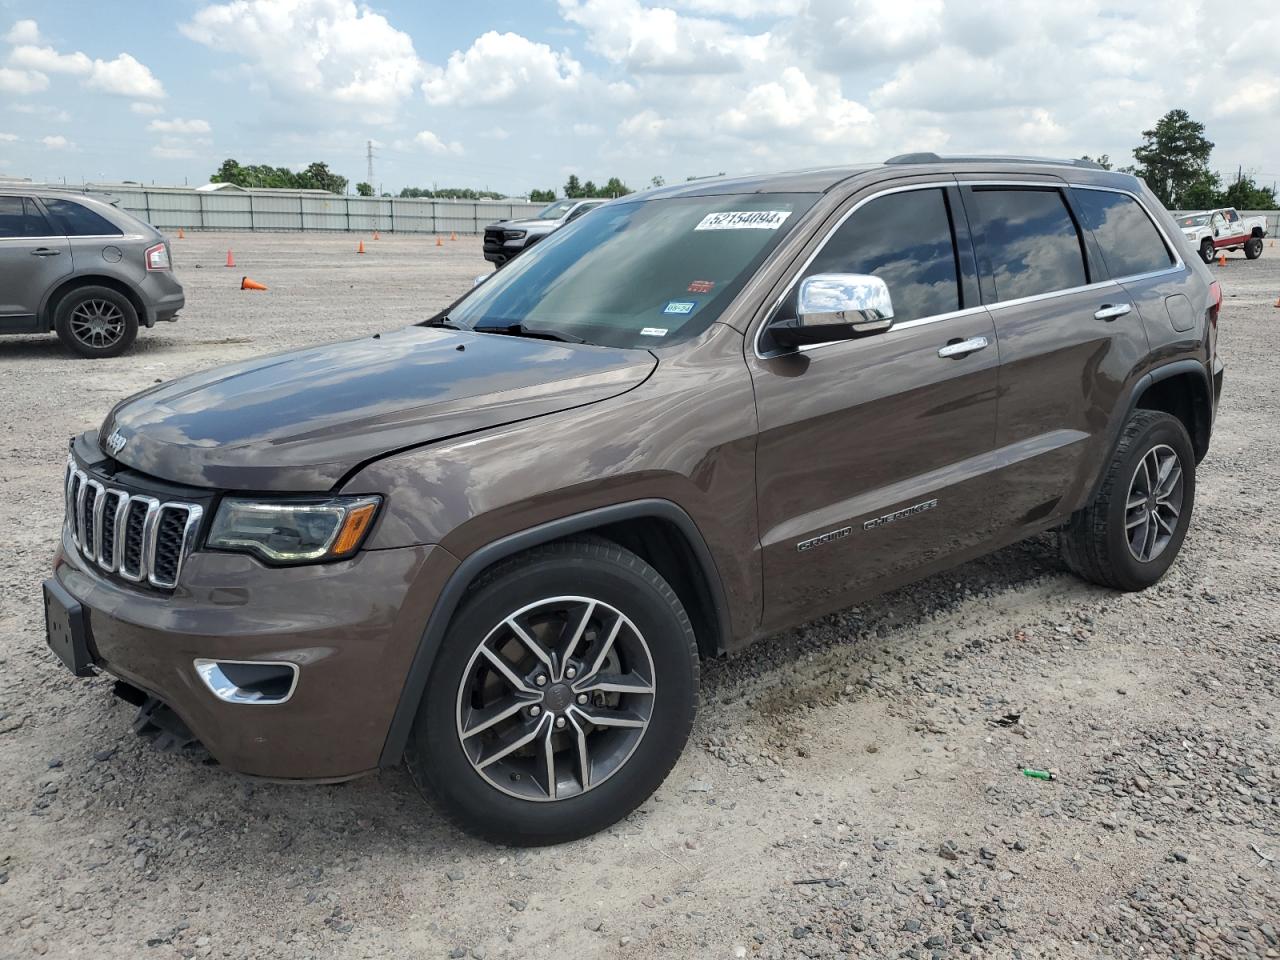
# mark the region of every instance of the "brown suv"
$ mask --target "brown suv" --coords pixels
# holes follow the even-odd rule
[[[161,728],[200,740],[220,763],[252,776],[337,781],[406,761],[416,782],[465,828],[504,842],[532,844],[579,838],[623,818],[657,788],[678,758],[694,720],[700,660],[1043,531],[1058,529],[1069,564],[1090,581],[1128,591],[1154,584],[1174,560],[1191,519],[1196,465],[1206,453],[1223,375],[1215,347],[1220,290],[1141,181],[1087,164],[913,154],[876,165],[673,186],[612,202],[551,236],[430,320],[404,330],[225,367],[155,387],[115,406],[100,429],[73,439],[65,479],[66,523],[53,577],[44,584],[49,642],[78,676],[105,669]]]

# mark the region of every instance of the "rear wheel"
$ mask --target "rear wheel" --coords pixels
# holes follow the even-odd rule
[[[55,329],[60,340],[72,352],[84,358],[103,358],[116,356],[126,351],[136,339],[138,328],[138,317],[135,309],[128,299],[114,289],[100,286],[86,286],[71,291],[59,302],[55,315]]]
[[[1205,238],[1201,243],[1199,249],[1200,256],[1203,262],[1207,264],[1212,263],[1214,256],[1214,244],[1211,239]]]
[[[626,816],[658,788],[678,758],[690,732],[696,708],[698,664],[694,635],[684,608],[668,583],[639,557],[605,540],[571,540],[541,547],[501,564],[469,593],[447,631],[412,732],[405,758],[416,784],[465,830],[498,842],[519,845],[555,844],[593,834]]]
[[[1195,487],[1195,458],[1190,439],[1181,421],[1160,411],[1136,410],[1124,428],[1093,504],[1078,512],[1060,536],[1065,560],[1077,574],[1095,583],[1127,591],[1142,590],[1160,580],[1175,559],[1186,534],[1193,508]]]
[[[1248,240],[1244,246],[1244,251],[1247,258],[1251,260],[1256,259],[1261,256],[1263,249],[1263,240],[1259,237],[1253,237]]]

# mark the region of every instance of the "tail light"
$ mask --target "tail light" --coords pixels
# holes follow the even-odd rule
[[[170,270],[169,252],[165,243],[161,242],[146,249],[144,254],[146,269],[150,271]]]
[[[1222,301],[1222,289],[1219,281],[1212,281],[1210,287],[1210,295],[1211,301],[1208,311],[1208,319],[1215,330],[1217,328],[1220,309]]]

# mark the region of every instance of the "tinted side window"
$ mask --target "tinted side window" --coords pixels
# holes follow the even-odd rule
[[[68,199],[44,199],[45,205],[67,236],[122,236],[122,230],[95,212],[80,204]]]
[[[1084,285],[1088,282],[1079,234],[1060,191],[1053,189],[974,188],[976,230],[993,274],[997,298],[1002,301],[1042,294]]]
[[[831,237],[805,272],[805,277],[821,273],[858,273],[875,275],[886,283],[892,299],[897,323],[960,310],[960,285],[950,217],[945,193],[940,189],[923,189],[880,196],[857,210]]]
[[[45,219],[33,202],[28,198],[9,196],[0,196],[0,237],[14,238],[27,237],[49,237],[52,233]]]
[[[1112,277],[1119,278],[1163,270],[1171,266],[1174,260],[1154,223],[1135,199],[1125,194],[1100,190],[1078,189],[1073,192],[1077,207],[1084,222],[1093,232],[1101,248],[1103,256]]]

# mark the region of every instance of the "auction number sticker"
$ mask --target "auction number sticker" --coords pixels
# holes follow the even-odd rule
[[[791,211],[757,210],[755,211],[724,211],[707,215],[694,227],[695,231],[710,230],[725,230],[754,229],[777,230],[791,214]]]
[[[666,305],[662,312],[668,315],[687,315],[692,313],[697,304],[695,301],[669,301]]]

